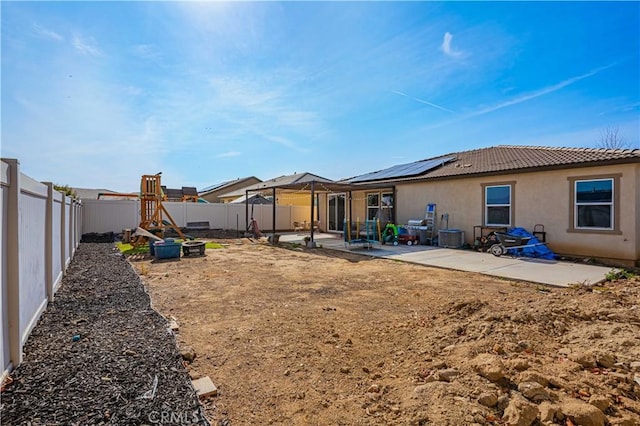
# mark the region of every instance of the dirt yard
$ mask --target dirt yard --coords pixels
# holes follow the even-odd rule
[[[219,388],[219,395],[203,401],[208,417],[214,425],[252,425],[256,424],[319,425],[401,424],[466,425],[479,424],[640,425],[640,280],[634,278],[594,288],[583,287],[560,289],[488,277],[478,274],[437,269],[323,249],[306,250],[251,243],[246,239],[218,241],[229,244],[223,249],[207,250],[205,257],[183,258],[179,261],[153,263],[149,260],[131,260],[151,295],[153,307],[167,318],[174,317],[179,325],[178,342],[195,350],[196,359],[187,366],[192,377],[209,376]]]

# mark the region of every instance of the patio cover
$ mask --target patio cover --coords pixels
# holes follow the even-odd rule
[[[316,193],[341,193],[345,192],[349,194],[348,200],[349,204],[349,215],[351,216],[352,207],[351,204],[351,191],[357,191],[379,189],[387,189],[391,188],[394,194],[395,201],[395,185],[385,184],[357,184],[338,182],[312,175],[306,179],[304,178],[294,183],[269,185],[269,182],[263,182],[264,186],[258,189],[247,189],[245,197],[248,199],[251,192],[264,192],[270,189],[272,191],[273,199],[276,200],[276,190],[294,191],[298,192],[303,191],[309,191],[311,195],[310,211],[311,225],[314,221],[314,201]],[[276,229],[276,202],[273,203],[272,231],[272,235],[275,235]],[[314,227],[310,226],[310,246],[315,248],[314,239]],[[246,220],[245,229],[248,229],[249,223],[249,203],[246,204]],[[271,241],[275,241],[274,237]]]

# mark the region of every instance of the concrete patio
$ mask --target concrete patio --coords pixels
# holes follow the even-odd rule
[[[317,245],[329,249],[363,254],[372,256],[430,266],[485,274],[492,276],[562,287],[567,287],[573,284],[595,284],[604,280],[606,275],[613,268],[585,264],[520,257],[516,258],[506,255],[499,257],[490,254],[468,250],[452,249],[419,245],[383,245],[375,244],[371,249],[363,248],[363,244],[354,244],[347,248],[339,234],[319,233],[314,235],[314,239]],[[280,236],[280,242],[295,242],[303,244],[303,240],[306,234],[284,234]]]

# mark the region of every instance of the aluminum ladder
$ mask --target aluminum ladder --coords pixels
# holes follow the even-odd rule
[[[427,238],[429,244],[432,244],[435,237],[435,229],[436,207],[436,203],[427,204],[425,218],[425,222]]]

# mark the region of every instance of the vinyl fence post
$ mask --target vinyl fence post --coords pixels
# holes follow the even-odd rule
[[[70,226],[66,229],[68,245],[69,257],[70,261],[73,257],[74,252],[73,241],[73,226],[75,214],[74,209],[74,203],[73,198],[70,198],[70,206],[69,210],[70,218],[68,222]]]
[[[61,202],[60,228],[60,247],[61,265],[63,276],[66,275],[67,264],[66,261],[66,195],[61,192],[62,195]]]
[[[272,220],[272,244],[275,244],[276,240],[275,241],[276,225],[276,212],[277,204],[276,199],[277,201],[276,194],[276,188],[274,187],[272,192],[273,194],[273,199]]]
[[[15,159],[3,159],[9,166],[9,181],[7,215],[6,255],[7,269],[7,303],[9,352],[10,361],[15,369],[22,361],[22,344],[20,328],[20,200],[21,186],[19,161]]]
[[[46,216],[45,222],[45,266],[46,288],[46,292],[49,302],[53,301],[54,294],[53,287],[55,278],[53,275],[53,231],[55,224],[53,224],[54,192],[53,183],[49,182],[44,182],[47,187]]]

